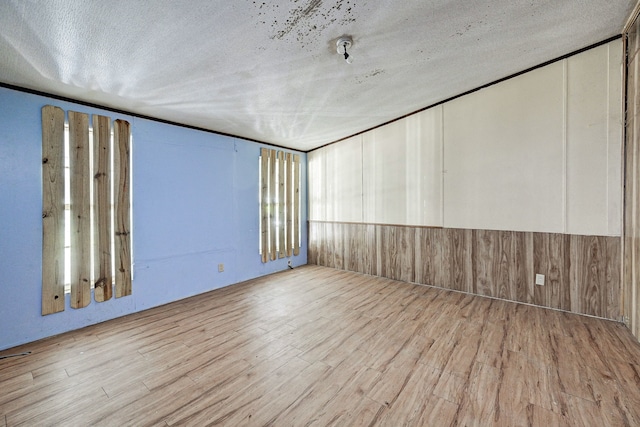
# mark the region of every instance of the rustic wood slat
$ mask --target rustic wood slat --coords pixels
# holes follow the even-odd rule
[[[115,245],[115,266],[116,298],[131,295],[132,291],[131,261],[130,216],[130,124],[123,120],[114,120],[114,157],[113,162],[114,166],[113,175],[114,183]]]
[[[276,225],[277,218],[276,213],[276,203],[278,188],[276,182],[277,177],[276,172],[276,164],[277,158],[275,150],[269,150],[270,165],[269,174],[269,207],[270,229],[270,237],[269,252],[271,261],[276,260],[278,255],[276,246],[277,242],[277,235],[278,229]]]
[[[86,307],[91,301],[91,251],[90,186],[92,182],[90,172],[89,121],[89,114],[69,111],[69,155],[70,177],[70,199],[71,257],[70,262],[71,276],[70,280],[71,286],[71,308],[79,308]]]
[[[284,152],[280,151],[277,158],[278,170],[278,223],[279,253],[278,258],[284,258],[286,254],[285,241],[286,228],[285,211],[285,173]]]
[[[261,176],[260,180],[261,186],[261,258],[263,263],[268,262],[269,254],[269,228],[270,224],[269,217],[269,175],[268,171],[269,163],[269,149],[263,148],[261,150]]]
[[[299,255],[300,251],[300,176],[300,155],[294,153],[293,160],[293,184],[294,188],[293,193],[294,197],[293,216],[293,234],[294,256]]]
[[[93,212],[94,224],[94,299],[98,302],[103,302],[112,298],[112,284],[111,231],[111,176],[110,171],[111,163],[110,159],[111,151],[110,147],[111,133],[109,116],[93,115],[93,162],[94,208]]]
[[[287,257],[292,257],[293,233],[293,213],[292,209],[293,189],[293,175],[292,170],[293,162],[291,153],[286,153],[286,190],[286,205],[285,209],[286,221],[286,253]]]
[[[65,231],[64,192],[64,111],[60,108],[48,105],[42,108],[42,143],[43,215],[42,278],[42,315],[64,311],[65,307],[64,286],[64,253]]]

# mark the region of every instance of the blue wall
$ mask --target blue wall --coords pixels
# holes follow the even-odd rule
[[[110,112],[0,87],[0,289],[2,301],[0,305],[0,350],[167,303],[252,278],[287,269],[287,258],[263,264],[258,253],[259,206],[258,163],[260,144]],[[41,145],[41,107],[48,104],[71,110],[125,119],[132,123],[133,155],[133,295],[100,303],[92,301],[89,307],[77,310],[70,308],[67,294],[65,312],[41,316],[41,248],[42,244]],[[306,230],[306,185],[302,185],[302,248],[299,256],[290,258],[294,266],[306,264],[307,235]],[[302,182],[306,183],[306,155],[301,152]],[[225,271],[218,274],[217,265],[224,262]]]

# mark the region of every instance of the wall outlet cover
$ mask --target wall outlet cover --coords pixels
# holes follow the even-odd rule
[[[535,284],[537,285],[544,286],[545,282],[545,276],[541,274],[536,274],[535,277]]]

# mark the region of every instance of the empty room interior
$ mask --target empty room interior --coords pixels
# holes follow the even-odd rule
[[[640,426],[640,12],[635,0],[568,0],[554,3],[517,0],[412,0],[401,2],[360,0],[192,1],[4,1],[0,2],[0,332],[0,427],[19,426]]]

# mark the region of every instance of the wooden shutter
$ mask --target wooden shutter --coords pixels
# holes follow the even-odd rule
[[[268,249],[269,245],[268,241],[269,231],[269,170],[268,172],[269,158],[270,154],[268,149],[262,148],[261,151],[261,175],[260,179],[261,193],[261,252],[262,262],[265,263],[268,261],[269,253]]]
[[[262,262],[293,255],[299,255],[300,235],[299,230],[300,188],[300,156],[263,148],[261,152],[260,170],[261,226],[260,246]]]
[[[98,302],[103,302],[111,299],[113,278],[112,273],[111,238],[112,234],[111,221],[111,129],[110,118],[105,116],[93,115],[93,161],[94,207],[93,212],[94,228],[94,299]]]
[[[293,221],[292,200],[294,196],[293,193],[293,174],[292,165],[293,165],[291,153],[286,153],[286,203],[286,254],[289,258],[292,254],[293,240]]]
[[[300,220],[299,216],[300,208],[300,156],[295,153],[293,161],[293,178],[294,194],[293,223],[293,236],[294,254],[295,256],[299,255],[300,249]]]
[[[64,288],[64,245],[65,241],[64,184],[64,124],[65,118],[63,109],[52,106],[45,106],[42,110],[42,152],[43,238],[42,257],[43,261],[42,270],[42,315],[64,311],[65,307]]]
[[[65,224],[64,110],[46,105],[42,110],[43,198],[42,315],[63,311],[65,307],[64,289],[65,269],[64,245],[65,227],[69,227],[70,240],[70,284],[71,292],[70,305],[74,308],[86,307],[91,302],[91,280],[94,281],[94,299],[100,303],[111,299],[113,291],[112,243],[115,247],[115,270],[116,297],[131,295],[130,180],[130,124],[122,119],[114,122],[114,145],[111,144],[111,122],[109,117],[94,115],[92,119],[93,129],[93,146],[90,141],[89,114],[68,111],[69,129],[69,202],[70,222]],[[91,223],[93,217],[93,243],[91,233]],[[115,224],[115,230],[111,229],[112,217]],[[90,193],[93,186],[93,199]],[[113,210],[110,204],[114,199]]]
[[[115,256],[116,298],[131,295],[132,291],[131,268],[130,216],[130,126],[128,122],[117,119],[114,123],[114,182],[115,204],[114,208],[115,218]]]
[[[90,200],[90,192],[89,133],[89,123],[87,114],[69,111],[69,158],[70,180],[70,194],[71,264],[71,308],[81,308],[86,306],[90,303],[91,293],[91,272]]]

